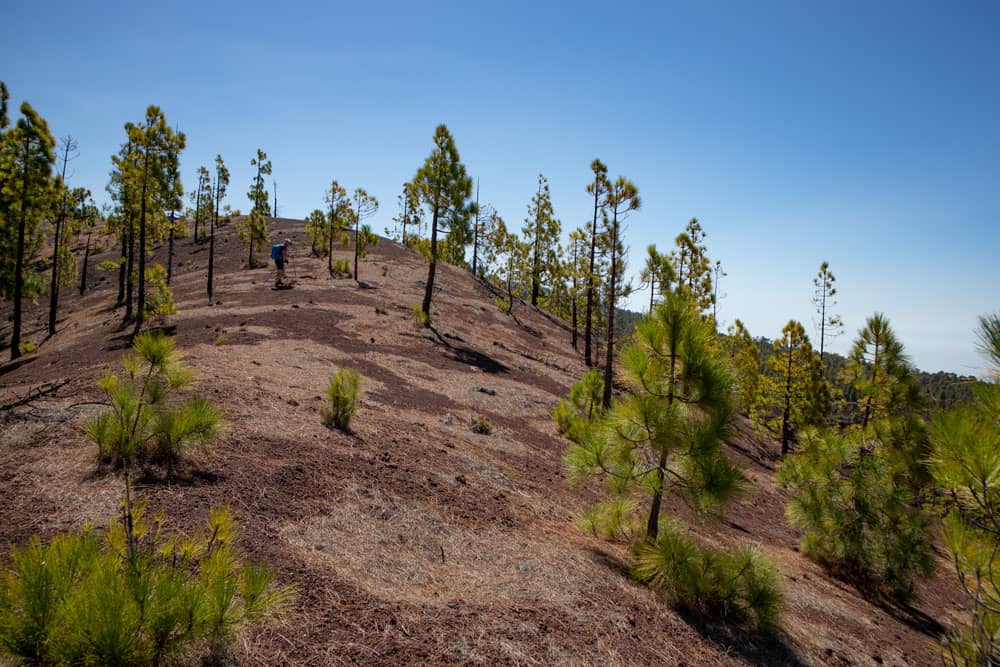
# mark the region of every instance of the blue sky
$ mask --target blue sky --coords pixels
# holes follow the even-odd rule
[[[688,219],[697,215],[708,233],[707,248],[726,270],[719,316],[727,324],[740,317],[754,335],[775,336],[789,319],[799,319],[813,333],[812,280],[821,261],[828,260],[837,278],[846,333],[828,346],[843,352],[868,314],[884,311],[919,367],[973,373],[984,364],[973,348],[976,315],[1000,310],[1000,230],[1000,4],[993,2],[731,2],[685,4],[493,3],[482,9],[475,3],[99,3],[17,3],[1,10],[0,60],[14,103],[26,98],[46,117],[56,135],[73,134],[81,145],[72,180],[103,198],[111,156],[123,139],[123,122],[140,119],[147,104],[156,103],[189,138],[183,164],[187,188],[194,186],[196,169],[221,153],[232,171],[231,206],[246,209],[251,157],[259,146],[273,159],[281,215],[300,217],[319,206],[329,180],[367,189],[383,202],[372,227],[381,231],[395,213],[395,195],[427,155],[436,123],[448,124],[471,174],[481,181],[481,200],[495,205],[510,226],[520,227],[540,171],[550,180],[555,211],[566,231],[587,221],[589,162],[596,157],[637,184],[645,202],[627,230],[635,270],[650,242],[668,250]],[[636,309],[649,297],[640,293],[632,300]]]

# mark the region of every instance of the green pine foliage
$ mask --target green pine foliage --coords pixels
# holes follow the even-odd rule
[[[782,331],[781,337],[775,340],[773,354],[767,359],[766,372],[761,379],[758,395],[751,412],[752,419],[757,427],[775,437],[780,438],[783,456],[788,453],[792,442],[801,428],[823,425],[830,401],[828,386],[823,376],[822,365],[818,356],[814,352],[803,327],[798,321],[789,321]]]
[[[732,624],[745,625],[763,632],[771,632],[777,628],[784,596],[780,574],[775,563],[756,546],[747,544],[733,548],[719,549],[703,545],[684,535],[678,527],[665,521],[657,540],[641,542],[635,550],[634,577],[670,599],[674,604]]]
[[[344,368],[337,372],[331,379],[326,391],[326,395],[330,403],[323,408],[324,421],[328,426],[345,431],[349,430],[350,421],[356,410],[360,392],[360,374],[354,369]]]
[[[642,527],[637,519],[639,507],[635,501],[628,498],[618,497],[595,505],[587,510],[584,514],[576,523],[581,529],[593,535],[612,541],[627,543],[632,542],[641,536]]]
[[[243,217],[237,222],[237,232],[240,239],[248,247],[247,268],[254,268],[258,265],[254,249],[264,247],[268,239],[268,234],[265,215],[255,208],[248,215]]]
[[[671,293],[638,328],[631,343],[623,350],[620,360],[629,392],[609,408],[596,424],[579,434],[579,440],[568,448],[565,459],[572,478],[580,480],[595,476],[607,479],[612,496],[636,492],[650,497],[646,536],[655,538],[658,530],[662,497],[665,492],[676,492],[698,511],[714,512],[743,488],[742,473],[721,454],[721,441],[728,433],[734,412],[732,371],[712,326],[696,312],[684,293]]]
[[[604,413],[603,407],[601,403],[603,394],[603,374],[597,369],[591,369],[581,380],[573,385],[568,399],[564,399],[557,405],[552,414],[560,433],[572,441],[578,443],[586,439],[590,428]]]
[[[21,355],[22,312],[24,298],[33,298],[44,290],[44,281],[33,261],[42,243],[43,221],[51,216],[57,207],[59,184],[53,176],[55,142],[46,121],[25,101],[20,108],[22,116],[12,127],[0,127],[0,226],[0,298],[13,301],[11,344],[11,360]]]
[[[305,232],[309,236],[311,243],[311,252],[313,256],[320,256],[327,251],[329,244],[328,236],[329,232],[329,222],[325,213],[319,209],[315,209],[309,215],[306,220],[305,227]]]
[[[762,377],[760,369],[761,365],[759,348],[741,320],[736,319],[734,323],[728,330],[724,340],[736,377],[736,402],[738,411],[745,415],[749,415],[757,399]]]
[[[472,193],[472,182],[461,159],[453,137],[444,124],[436,128],[434,138],[434,148],[412,180],[413,188],[421,205],[431,214],[431,231],[429,251],[430,260],[421,311],[429,318],[438,258],[459,265],[464,262],[465,247],[471,240],[470,220],[472,209],[468,201]],[[446,244],[439,244],[439,234],[442,230],[447,233]]]
[[[98,386],[105,392],[110,407],[87,421],[84,428],[89,439],[97,445],[99,458],[120,465],[163,464],[171,475],[175,465],[192,450],[210,445],[220,437],[222,432],[221,413],[215,405],[202,399],[175,400],[174,396],[189,386],[194,374],[180,361],[172,339],[158,332],[141,334],[135,338],[132,352],[123,358],[124,375],[108,371],[98,380]]]
[[[793,494],[787,508],[789,523],[804,531],[802,547],[805,554],[816,561],[859,577],[885,581],[903,601],[912,599],[916,578],[929,576],[934,570],[934,555],[930,543],[930,519],[916,504],[909,478],[896,464],[889,443],[858,431],[850,431],[842,435],[810,429],[802,435],[799,451],[784,460],[779,472],[779,482]]]
[[[1000,396],[1000,313],[980,318],[979,336],[981,349],[992,362],[992,381],[976,388],[974,401],[936,416],[931,425],[933,448],[930,468],[936,483],[944,495],[944,541],[967,598],[972,621],[964,631],[951,633],[946,644],[946,655],[955,665],[995,665],[1000,659],[1000,508]]]
[[[158,263],[146,270],[146,285],[147,293],[144,305],[146,319],[164,317],[177,312],[173,299],[172,291],[167,285],[167,272],[162,264]]]
[[[558,246],[561,229],[560,221],[554,215],[548,181],[543,175],[538,175],[538,191],[532,198],[522,232],[522,236],[529,247],[529,260],[527,271],[531,286],[531,304],[537,306],[543,287],[551,288],[558,273],[558,263],[554,262],[547,251]]]
[[[102,535],[91,529],[59,535],[45,544],[35,536],[26,546],[12,549],[9,567],[0,573],[0,652],[25,664],[52,665],[154,665],[171,663],[182,656],[218,661],[225,656],[233,639],[250,626],[275,619],[289,609],[297,597],[294,587],[275,585],[272,571],[264,566],[243,562],[234,549],[235,526],[228,509],[212,509],[206,529],[190,537],[168,534],[162,517],[146,518],[142,507],[128,511],[130,529],[115,520]]]

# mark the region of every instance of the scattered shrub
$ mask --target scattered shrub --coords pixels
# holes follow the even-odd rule
[[[326,392],[327,397],[330,401],[330,406],[324,406],[323,413],[325,423],[329,426],[345,431],[349,430],[349,423],[356,409],[360,388],[360,375],[355,369],[341,369],[341,370],[332,377]]]
[[[485,435],[489,435],[493,432],[493,427],[489,421],[482,415],[474,415],[470,422],[470,428],[475,433]]]
[[[333,262],[333,270],[335,274],[348,275],[352,273],[350,261],[346,259],[341,259]]]
[[[295,588],[274,586],[272,572],[266,567],[242,562],[233,549],[235,526],[227,509],[212,509],[206,530],[192,537],[166,537],[162,516],[147,521],[140,506],[129,512],[131,531],[116,520],[101,537],[92,529],[57,536],[45,545],[35,536],[25,547],[12,549],[10,568],[0,574],[0,655],[14,656],[26,664],[93,665],[155,665],[198,652],[220,661],[233,638],[250,625],[276,618],[288,609],[296,597]]]
[[[114,271],[119,269],[120,263],[115,261],[109,260],[104,260],[99,263],[97,268],[102,271]]]
[[[19,344],[19,348],[21,352],[26,354],[35,352],[39,349],[37,345],[29,341],[25,341]]]
[[[568,400],[563,400],[557,405],[552,414],[560,433],[565,435],[574,442],[579,442],[584,430],[604,413],[601,404],[604,385],[602,373],[597,369],[591,369],[580,381],[573,385]]]
[[[412,304],[411,309],[415,322],[419,327],[426,328],[430,326],[431,322],[429,314],[424,313],[420,304]]]
[[[215,340],[214,343],[215,346],[221,346],[226,344],[226,338],[225,333],[220,333]]]
[[[927,577],[933,572],[935,558],[930,542],[930,519],[915,503],[908,477],[892,462],[896,453],[888,451],[882,442],[856,431],[840,435],[809,430],[800,437],[800,451],[789,456],[780,467],[778,481],[793,492],[787,508],[789,523],[804,531],[801,548],[807,556],[823,564],[841,569],[856,576],[884,580],[904,602],[914,594],[915,577]]]
[[[98,385],[107,395],[111,406],[86,422],[84,428],[89,439],[99,446],[99,458],[109,457],[113,463],[120,465],[155,463],[166,464],[170,473],[175,463],[191,448],[206,446],[221,435],[221,414],[216,406],[202,399],[195,399],[180,404],[170,399],[173,394],[184,389],[190,384],[193,374],[179,359],[172,340],[157,332],[141,334],[135,338],[133,351],[123,358],[125,376],[108,371],[98,379]]]
[[[647,541],[640,543],[636,550],[633,573],[636,578],[669,598],[673,603],[730,623],[744,624],[767,633],[775,629],[779,622],[783,593],[779,572],[775,564],[758,547],[748,544],[728,549],[718,549],[699,544],[681,533],[676,526],[664,522],[655,542]]]
[[[145,270],[146,286],[145,314],[147,318],[160,317],[176,313],[177,310],[172,297],[172,292],[166,283],[166,269],[160,264],[155,264],[152,268]]]
[[[633,501],[621,497],[607,502],[596,505],[586,512],[576,523],[582,529],[594,535],[608,540],[622,542],[629,542],[639,536],[641,527],[636,518],[639,506]]]
[[[376,305],[378,306],[375,306],[375,313],[378,315],[388,315],[388,311],[385,307]]]

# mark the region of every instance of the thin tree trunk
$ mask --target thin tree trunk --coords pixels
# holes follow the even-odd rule
[[[421,308],[422,312],[429,318],[436,270],[437,254],[437,241],[439,208],[439,204],[436,203],[433,212],[432,220],[431,243],[431,256],[424,296]],[[441,197],[439,192],[436,201]]]
[[[88,266],[91,237],[92,232],[88,230],[88,233],[82,267],[79,293],[82,297],[86,288],[86,282]]]
[[[585,353],[585,362],[588,367],[593,367],[592,344],[594,293],[595,289],[594,282],[594,275],[596,255],[597,223],[599,208],[599,180],[595,175],[594,200],[594,212],[591,232],[589,266],[587,281],[588,280],[585,320]]]
[[[214,263],[215,229],[218,221],[219,203],[220,199],[218,195],[219,190],[218,175],[217,176],[216,192],[215,201],[215,209],[214,214],[211,218],[211,228],[210,233],[207,287],[207,292],[210,300],[213,294]]]
[[[479,181],[477,177],[476,190],[476,216],[474,224],[474,243],[473,248],[474,250],[472,266],[472,271],[474,275],[478,275],[478,253],[479,241],[480,221],[479,198]]]
[[[14,304],[13,321],[13,327],[11,341],[11,360],[15,360],[21,356],[20,346],[21,342],[23,279],[23,269],[24,251],[27,217],[29,171],[30,137],[26,136],[24,148],[24,163],[21,202],[21,214],[18,229],[15,262]]]
[[[605,384],[602,403],[605,409],[609,408],[611,403],[613,376],[613,357],[615,333],[614,325],[615,319],[616,288],[618,227],[617,218],[617,211],[615,209],[612,229],[611,248],[611,262],[609,278],[607,339],[606,360],[604,379]]]
[[[119,263],[118,292],[116,302],[116,306],[123,305],[125,297],[125,286],[127,269],[126,268],[126,260],[128,252],[127,247],[127,230],[123,229],[121,233],[121,258]]]
[[[50,336],[55,335],[56,331],[56,315],[58,307],[59,286],[58,283],[60,242],[60,238],[63,225],[64,214],[61,210],[56,222],[51,276],[50,285],[50,298],[48,322],[48,332]]]
[[[647,539],[654,540],[658,537],[659,519],[661,510],[663,483],[668,461],[667,450],[661,450],[656,472],[657,482],[651,502],[650,512],[647,523]],[[672,337],[671,343],[670,366],[670,380],[667,399],[668,406],[672,407],[675,398],[676,384],[676,338]]]
[[[168,286],[170,285],[172,276],[172,266],[174,254],[175,228],[174,230],[174,211],[171,211],[170,220],[170,228],[168,240],[168,261],[166,282]]]
[[[144,152],[144,166],[140,208],[140,235],[138,253],[139,257],[137,305],[135,326],[133,336],[138,334],[145,318],[145,276],[146,254],[146,220],[149,159],[149,146],[147,145]]]
[[[531,305],[536,306],[540,290],[540,260],[539,256],[540,250],[540,203],[541,183],[539,183],[539,202],[536,206],[535,235],[533,244],[532,271]]]
[[[196,208],[194,222],[194,228],[193,239],[194,243],[198,243],[198,236],[200,216],[201,206],[201,200],[203,184],[203,177],[199,174],[199,179],[196,200]]]
[[[875,348],[873,360],[873,365],[871,381],[872,390],[874,390],[878,367],[879,357],[879,351],[880,341],[877,333],[876,332],[875,344]],[[864,430],[868,425],[871,413],[872,405],[872,397],[870,393],[866,401],[865,410],[863,416],[862,429]]]
[[[789,346],[786,373],[786,381],[784,407],[782,419],[781,435],[782,457],[789,453],[790,429],[789,425],[790,417],[791,390],[792,372],[792,349],[790,344]]]
[[[127,323],[131,321],[133,317],[134,272],[135,241],[134,236],[135,236],[134,225],[130,218],[128,230],[128,252],[126,270],[126,300],[125,298],[126,311],[122,322]]]
[[[651,293],[650,298],[649,315],[651,315],[654,307],[655,289],[655,279],[651,271],[650,280],[650,285]]]
[[[58,281],[59,257],[61,238],[61,232],[65,221],[66,211],[65,196],[60,203],[60,212],[56,222],[53,255],[53,262],[50,289],[50,304],[48,328],[50,336],[56,334],[56,315],[58,307],[59,288]],[[68,139],[66,143],[61,176],[64,188],[66,181],[66,172],[72,140]]]

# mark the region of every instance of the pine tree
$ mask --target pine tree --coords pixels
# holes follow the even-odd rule
[[[900,477],[889,455],[891,446],[879,438],[856,431],[846,431],[841,434],[823,433],[810,429],[802,433],[799,451],[784,460],[779,470],[779,482],[792,492],[787,511],[790,524],[803,530],[802,551],[814,560],[872,578],[884,580],[905,603],[913,597],[915,578],[928,576],[933,572],[935,559],[930,537],[930,518],[920,507],[909,483]]]
[[[87,236],[82,264],[79,291],[81,296],[85,293],[87,281],[89,259],[91,246],[92,235],[97,224],[101,218],[101,214],[94,202],[88,189],[84,199],[78,202],[79,212],[78,216],[81,223],[81,228],[86,231]]]
[[[367,248],[377,244],[377,238],[372,232],[368,225],[361,226],[361,221],[371,217],[378,211],[379,205],[378,200],[361,188],[357,188],[354,192],[353,199],[354,205],[351,216],[355,229],[355,246],[353,276],[356,282],[360,282],[358,278],[358,269],[359,259],[365,257]]]
[[[720,451],[734,414],[733,377],[726,356],[711,325],[696,313],[685,292],[670,292],[649,317],[638,323],[632,342],[622,351],[621,359],[628,392],[622,400],[614,403],[594,428],[582,430],[583,437],[568,450],[565,460],[575,477],[605,476],[614,495],[640,490],[650,495],[650,507],[646,522],[646,537],[654,540],[659,533],[662,495],[669,490],[679,492],[692,507],[708,511],[718,508],[741,489],[741,473]],[[605,385],[601,394],[608,395]]]
[[[334,179],[324,197],[328,207],[327,245],[328,271],[331,277],[334,273],[333,258],[333,249],[335,238],[350,222],[352,213],[351,202],[346,189]]]
[[[588,240],[586,230],[582,228],[578,228],[570,233],[570,263],[568,268],[570,283],[571,317],[571,345],[575,350],[578,344],[579,320],[581,301],[581,286],[587,282],[587,267],[585,260],[588,247]]]
[[[327,237],[329,225],[326,214],[321,209],[315,209],[306,217],[305,232],[310,237],[311,243],[311,253],[314,257],[319,255],[318,247],[321,247],[325,249],[329,246]]]
[[[760,397],[754,413],[754,420],[757,426],[780,438],[782,449],[782,455],[786,455],[797,432],[805,427],[822,425],[829,401],[829,396],[820,366],[803,327],[799,322],[792,320],[783,329],[780,337],[774,341],[772,355],[766,360],[769,371],[762,379]]]
[[[757,399],[761,382],[760,361],[760,355],[758,346],[741,320],[737,319],[727,332],[726,345],[736,378],[736,404],[739,411],[744,414],[749,414]]]
[[[211,182],[211,175],[206,167],[202,166],[198,168],[198,184],[197,189],[192,195],[195,208],[193,218],[194,222],[193,239],[195,243],[199,243],[199,229],[202,223],[203,215],[211,216],[213,205],[210,186]]]
[[[946,645],[946,655],[955,665],[994,665],[1000,657],[1000,479],[995,472],[1000,469],[1000,313],[980,317],[978,333],[981,350],[992,363],[991,380],[976,387],[974,400],[970,403],[935,416],[931,430],[933,445],[931,468],[935,483],[945,496],[944,539],[970,608],[972,621],[962,633],[952,633]]]
[[[230,174],[224,163],[221,155],[217,155],[215,161],[215,177],[214,186],[210,188],[214,206],[214,212],[211,218],[207,283],[207,292],[210,300],[212,298],[213,292],[214,262],[215,230],[219,222],[219,211],[221,202],[225,196],[230,178]]]
[[[829,263],[825,261],[821,264],[818,274],[813,280],[815,290],[813,300],[819,320],[820,346],[820,360],[825,363],[825,340],[839,335],[844,327],[840,316],[830,312],[836,305],[837,290],[835,286],[836,277],[829,269]]]
[[[866,429],[871,421],[915,407],[920,403],[918,387],[908,360],[886,317],[879,312],[867,319],[865,327],[859,331],[844,371],[844,379],[853,389],[857,397],[862,429]]]
[[[67,173],[68,163],[78,156],[78,145],[72,136],[68,135],[60,141],[59,152],[61,159],[61,173],[58,188],[59,209],[56,217],[53,236],[53,250],[50,283],[50,296],[48,326],[49,336],[56,335],[56,318],[58,307],[59,287],[63,282],[59,280],[61,266],[65,263],[62,258],[65,253],[64,244],[68,246],[68,241],[64,239],[66,222],[69,214],[69,199],[71,194],[67,184]]]
[[[0,232],[0,259],[3,263],[0,273],[0,291],[4,297],[13,299],[13,328],[11,338],[11,360],[17,359],[21,354],[22,303],[24,296],[38,293],[42,278],[30,268],[29,262],[41,245],[41,221],[50,214],[55,206],[56,185],[52,173],[55,160],[54,149],[55,143],[45,120],[25,101],[20,108],[22,116],[13,127],[4,131],[0,143]]]
[[[187,232],[182,222],[176,218],[176,212],[183,207],[183,186],[180,179],[179,163],[174,161],[166,166],[165,175],[165,188],[163,194],[164,200],[163,205],[169,213],[167,217],[168,231],[168,255],[165,284],[169,287],[172,277],[175,238],[179,231],[182,235]]]
[[[271,213],[264,176],[272,174],[272,166],[266,155],[262,150],[258,148],[256,157],[251,159],[250,166],[257,168],[247,195],[252,204],[250,214],[243,218],[238,228],[239,237],[249,246],[248,253],[247,268],[254,268],[256,261],[254,255],[254,245],[263,246],[267,241],[267,234],[266,219]]]
[[[608,169],[598,158],[591,163],[591,169],[594,174],[594,181],[586,186],[586,192],[593,196],[594,206],[593,218],[589,231],[589,260],[587,278],[586,305],[584,327],[584,352],[585,362],[588,367],[594,366],[593,343],[596,292],[600,286],[597,279],[597,250],[599,243],[599,235],[598,224],[599,216],[605,205],[605,199],[610,185],[607,175]]]
[[[610,407],[613,383],[613,367],[616,335],[615,326],[615,313],[619,299],[627,295],[631,289],[620,282],[625,270],[625,249],[622,240],[622,226],[630,213],[639,209],[641,204],[637,188],[631,181],[619,176],[609,187],[606,197],[607,214],[605,218],[605,232],[607,239],[610,259],[608,276],[606,356],[604,375],[604,391],[603,404],[605,408]]]
[[[531,304],[537,306],[541,288],[551,281],[553,269],[547,261],[547,250],[558,243],[561,227],[560,223],[554,216],[548,181],[543,175],[539,173],[537,193],[533,196],[522,231],[522,238],[530,245],[531,261],[530,270],[531,292]]]
[[[141,165],[141,172],[136,176],[139,192],[139,226],[137,306],[133,336],[139,333],[146,317],[146,256],[152,240],[163,227],[150,231],[146,214],[162,215],[163,210],[176,205],[177,195],[176,190],[180,185],[177,168],[180,152],[184,149],[186,142],[185,135],[170,128],[162,111],[152,104],[147,110],[144,122],[138,126],[126,124],[130,142],[138,154],[137,166]],[[171,174],[175,175],[171,184]]]
[[[386,234],[404,245],[410,245],[414,239],[419,237],[423,214],[418,195],[412,183],[404,183],[402,193],[397,196],[398,214],[392,219],[397,226],[393,229],[385,229]],[[415,228],[416,232],[407,233],[407,227]]]
[[[674,279],[673,270],[669,257],[658,252],[655,245],[649,245],[647,249],[646,262],[640,274],[640,280],[644,285],[648,285],[650,289],[650,298],[649,313],[653,310],[658,286],[661,293],[670,290]]]
[[[468,227],[469,208],[467,202],[471,196],[472,182],[460,160],[460,156],[452,136],[444,124],[436,128],[434,139],[435,147],[413,179],[415,189],[421,201],[431,214],[430,260],[421,311],[426,320],[430,321],[430,313],[438,255],[438,238],[439,226],[444,220],[449,222],[449,234],[453,233],[463,225]]]
[[[707,235],[697,218],[691,218],[684,231],[675,238],[676,250],[669,255],[678,284],[690,292],[697,307],[703,312],[712,305],[713,288],[712,283],[712,265],[707,254],[707,248],[704,241]]]

